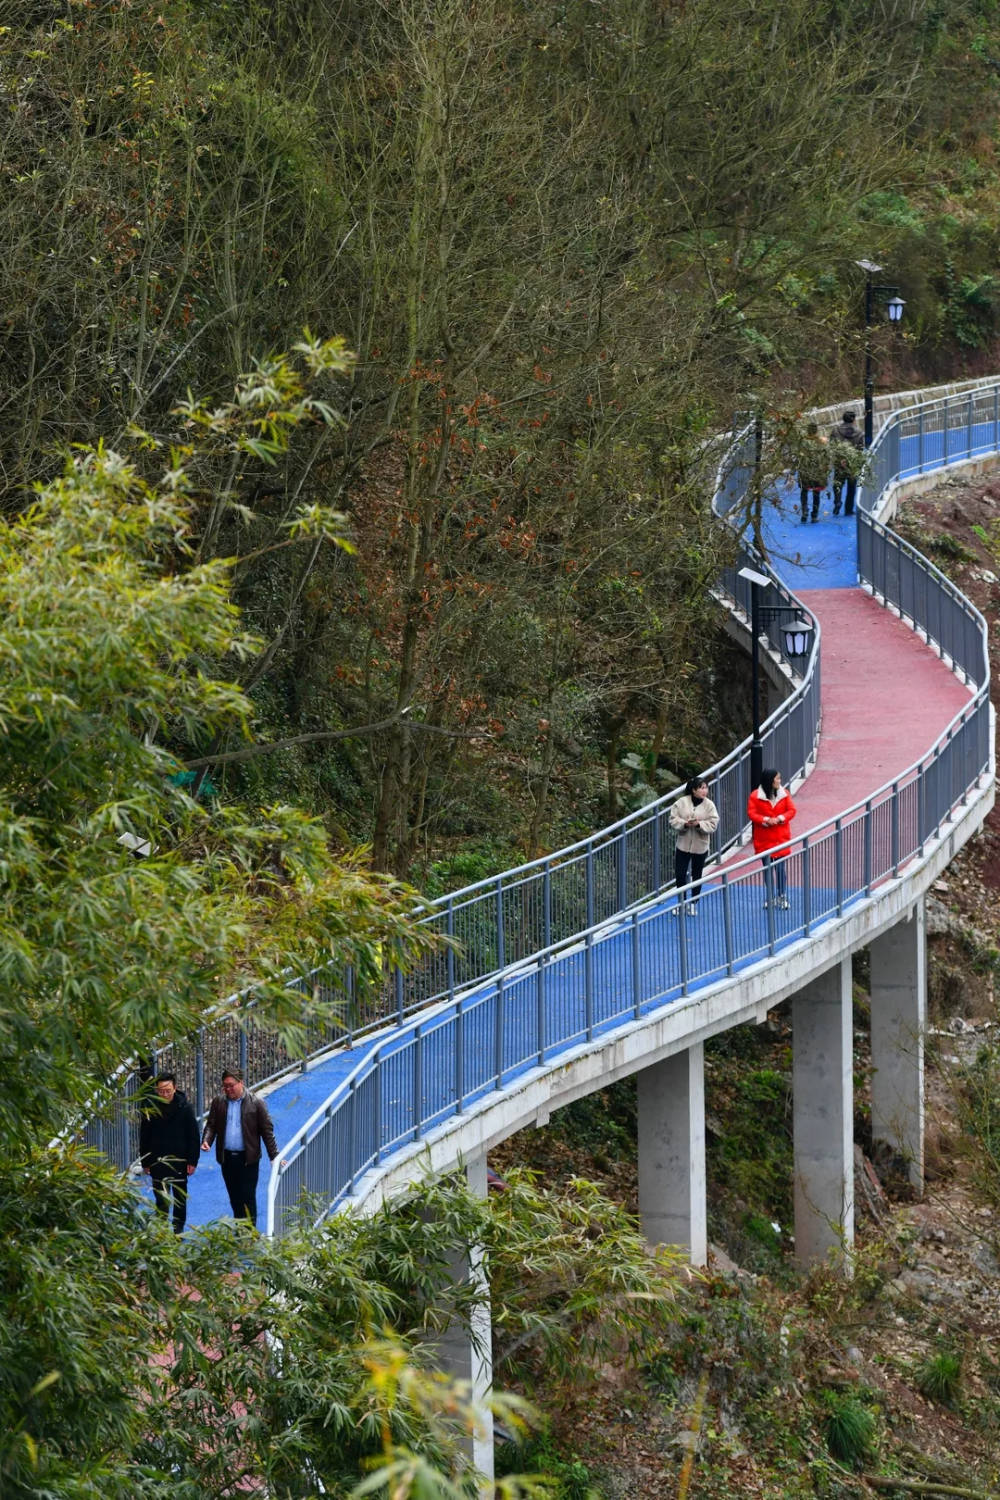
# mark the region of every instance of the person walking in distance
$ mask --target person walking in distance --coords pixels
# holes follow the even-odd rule
[[[671,807],[669,822],[677,835],[675,850],[675,885],[681,887],[687,883],[689,878],[694,882],[690,894],[689,915],[697,915],[697,904],[701,889],[701,877],[712,834],[718,829],[719,815],[715,805],[708,795],[708,786],[704,778],[696,777],[687,782],[684,792]],[[673,908],[675,915],[680,910],[679,905]]]
[[[843,413],[842,420],[831,429],[829,443],[833,458],[833,483],[834,515],[840,514],[841,505],[841,490],[846,485],[844,496],[844,515],[852,515],[854,510],[858,473],[861,466],[860,456],[864,451],[864,435],[856,428],[854,411],[848,410]]]
[[[201,1148],[205,1152],[215,1143],[217,1160],[220,1164],[234,1219],[248,1219],[256,1228],[257,1214],[256,1196],[262,1140],[272,1163],[278,1155],[271,1117],[263,1099],[245,1090],[242,1071],[234,1068],[222,1073],[222,1094],[214,1098],[208,1112]]]
[[[144,1112],[140,1124],[140,1159],[143,1172],[151,1176],[157,1209],[164,1217],[171,1214],[174,1233],[181,1234],[186,1222],[188,1179],[194,1172],[198,1163],[199,1130],[194,1112],[184,1092],[177,1089],[173,1072],[160,1072],[155,1079],[156,1097]]]
[[[829,469],[829,455],[825,439],[819,436],[816,422],[809,422],[798,455],[797,468],[800,491],[800,515],[803,523],[809,519],[809,497],[812,496],[811,521],[815,523],[819,520],[820,496],[828,481]]]
[[[765,908],[771,903],[779,909],[788,910],[785,859],[789,849],[780,847],[788,844],[791,823],[796,814],[795,804],[782,782],[781,773],[772,767],[761,771],[760,785],[751,793],[748,802],[748,816],[752,826],[753,845],[755,852],[761,855],[765,882]]]

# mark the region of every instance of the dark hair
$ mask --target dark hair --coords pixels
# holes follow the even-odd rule
[[[852,410],[843,411],[842,420],[846,422],[853,422],[855,419],[856,413]]]
[[[163,1082],[170,1082],[176,1085],[176,1076],[174,1072],[165,1071],[157,1074],[155,1081],[156,1085]]]
[[[224,1081],[227,1077],[237,1081],[242,1082],[244,1077],[242,1070],[234,1067],[230,1068],[226,1067],[221,1074],[221,1080]]]
[[[760,781],[760,787],[770,796],[774,790],[774,782],[776,777],[779,773],[777,768],[765,768],[761,770]]]
[[[689,796],[693,795],[698,786],[707,785],[707,777],[698,775],[689,779],[685,786],[685,794]]]

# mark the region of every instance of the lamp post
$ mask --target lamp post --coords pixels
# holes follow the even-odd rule
[[[767,576],[750,567],[738,569],[738,575],[750,584],[750,608],[752,687],[752,736],[750,750],[750,773],[751,789],[759,784],[762,768],[763,748],[761,738],[759,651],[761,617],[780,617],[791,612],[794,617],[781,625],[785,655],[791,658],[807,655],[814,628],[813,621],[795,615],[794,606],[761,606],[759,591],[772,583]]]
[[[874,317],[876,296],[884,296],[887,300],[887,312],[890,323],[897,324],[901,319],[905,302],[899,296],[897,287],[876,283],[873,278],[882,271],[882,267],[868,260],[854,262],[865,272],[865,359],[864,382],[864,444],[866,449],[871,447],[873,436],[874,383],[872,364],[871,333]]]
[[[759,641],[759,622],[760,614],[759,591],[771,583],[767,576],[749,567],[745,567],[738,570],[738,576],[748,581],[750,585],[751,618],[752,698],[752,737],[750,751],[750,776],[751,790],[759,784],[762,767],[762,745],[760,737]]]

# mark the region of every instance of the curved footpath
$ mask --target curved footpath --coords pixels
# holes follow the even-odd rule
[[[774,569],[819,619],[822,632],[822,723],[817,759],[809,777],[795,790],[799,813],[794,833],[801,835],[823,825],[906,770],[925,753],[970,698],[970,690],[911,629],[857,586],[856,526],[851,519],[833,516],[829,495],[825,495],[819,523],[801,524],[795,509],[796,490],[781,489],[767,509],[765,533]],[[344,1078],[385,1038],[385,1033],[341,1050],[270,1090],[268,1096],[279,1145],[288,1140],[319,1108]],[[227,1214],[228,1204],[214,1154],[204,1156],[191,1184],[189,1223],[194,1227]],[[710,946],[718,936],[720,924],[704,921],[699,928],[698,942]],[[262,1163],[259,1199],[262,1225],[270,1167]],[[746,850],[737,850],[726,863],[726,868],[746,858]]]

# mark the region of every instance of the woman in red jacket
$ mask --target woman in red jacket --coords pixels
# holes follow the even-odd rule
[[[754,851],[762,856],[767,897],[765,908],[773,898],[775,907],[787,910],[790,906],[786,894],[786,872],[784,861],[789,849],[779,847],[787,844],[790,837],[790,825],[796,813],[795,804],[782,783],[782,777],[778,770],[769,768],[762,770],[760,784],[751,794],[748,803],[748,816],[751,822]]]

